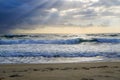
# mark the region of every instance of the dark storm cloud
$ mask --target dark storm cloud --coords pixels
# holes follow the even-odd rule
[[[35,21],[31,22],[33,21],[28,19],[30,19],[34,16],[43,16],[46,15],[41,11],[43,11],[45,7],[46,9],[50,2],[49,0],[39,0],[41,1],[37,0],[1,0],[0,3],[0,33],[4,33],[8,32],[13,29],[21,28],[25,28],[25,29],[27,28],[25,27],[30,28],[30,25],[29,27],[27,26],[22,26],[24,24],[35,24],[39,22],[41,21]],[[38,12],[37,12],[39,9],[39,14],[41,15],[38,15]],[[56,0],[52,0],[54,1]]]

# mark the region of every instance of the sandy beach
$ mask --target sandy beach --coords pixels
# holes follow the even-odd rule
[[[60,64],[4,64],[0,65],[0,80],[120,80],[120,62],[100,62],[96,63],[76,63]]]

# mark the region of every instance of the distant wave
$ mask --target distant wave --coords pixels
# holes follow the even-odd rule
[[[0,45],[1,45],[5,44],[3,45],[8,44],[79,44],[85,42],[89,42],[102,43],[120,43],[120,39],[111,39],[103,38],[99,38],[85,39],[79,38],[76,38],[72,39],[68,39],[64,40],[66,39],[52,40],[37,40],[25,39],[21,39],[15,40],[17,39],[13,40],[15,39],[11,40],[7,39],[1,39],[0,41]]]
[[[0,44],[76,44],[80,43],[81,39],[77,38],[76,39],[72,39],[62,40],[32,40],[28,39],[20,40],[0,40]]]
[[[107,38],[94,38],[95,42],[104,43],[120,43],[120,39],[114,39],[116,38],[111,39]]]
[[[70,37],[77,36],[79,35],[74,35],[62,34],[64,35],[58,34],[24,34],[22,35],[18,34],[14,35],[11,34],[7,35],[0,35],[1,38],[5,38],[10,39],[15,38],[19,38],[32,37],[30,38],[39,37],[44,37],[50,35],[48,36],[52,36],[59,37],[57,36],[62,37]],[[120,33],[112,34],[113,33],[109,34],[85,34],[88,36],[95,36],[108,37],[119,37],[120,35]]]
[[[95,36],[108,37],[119,37],[120,35],[120,33],[116,33],[118,34],[87,34],[87,36]]]
[[[18,38],[23,37],[27,37],[29,35],[1,35],[0,37],[5,38]]]

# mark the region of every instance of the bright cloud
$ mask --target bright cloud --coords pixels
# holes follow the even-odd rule
[[[49,10],[46,10],[47,12],[54,13],[58,12],[58,9],[54,8],[53,8]]]

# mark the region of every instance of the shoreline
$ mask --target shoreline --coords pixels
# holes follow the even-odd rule
[[[84,62],[86,63],[58,63],[50,64],[52,63],[48,64],[0,64],[0,80],[68,80],[66,79],[71,80],[120,80],[120,62],[86,62],[88,63]]]
[[[109,58],[95,57],[84,57],[80,58],[82,57],[68,58],[61,57],[59,58],[43,58],[42,60],[42,57],[37,57],[39,58],[35,60],[34,58],[33,63],[31,59],[35,57],[29,57],[30,61],[29,62],[25,61],[27,60],[27,57],[25,57],[23,61],[20,61],[22,57],[0,57],[0,62],[1,60],[0,65],[5,64],[63,64],[70,63],[68,64],[75,63],[100,63],[104,62],[102,63],[107,62],[120,62],[120,59],[118,58]],[[9,61],[4,61],[7,60]]]

